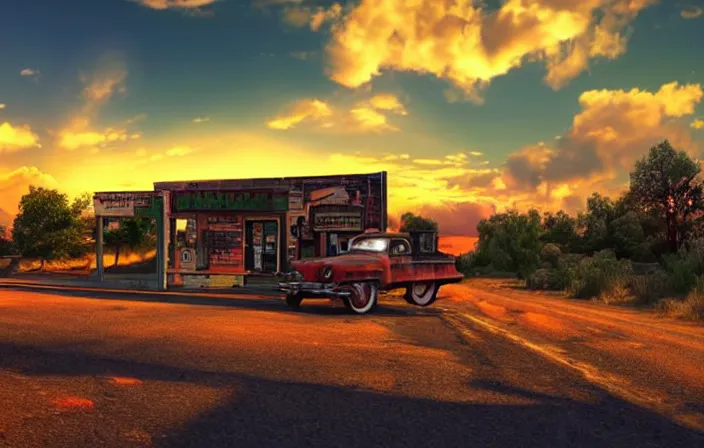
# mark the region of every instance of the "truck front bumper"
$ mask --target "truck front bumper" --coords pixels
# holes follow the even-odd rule
[[[278,285],[280,291],[288,295],[295,295],[300,294],[306,298],[321,298],[340,299],[348,297],[351,294],[347,291],[336,291],[337,285],[332,283],[311,282],[299,281],[287,281],[285,282],[279,282]]]

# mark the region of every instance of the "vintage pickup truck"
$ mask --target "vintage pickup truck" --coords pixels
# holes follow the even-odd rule
[[[348,252],[332,257],[297,260],[291,263],[293,270],[284,275],[285,279],[279,283],[279,289],[286,294],[286,304],[293,308],[298,308],[304,298],[320,298],[341,299],[348,309],[357,314],[365,314],[373,311],[377,304],[379,291],[406,288],[404,298],[408,303],[419,306],[429,306],[435,301],[440,287],[445,284],[460,282],[464,276],[455,269],[455,257],[437,251],[437,233],[428,231],[405,233],[368,233],[359,235],[350,240]]]

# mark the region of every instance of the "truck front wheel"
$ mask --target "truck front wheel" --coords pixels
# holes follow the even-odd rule
[[[349,292],[349,295],[343,299],[346,307],[356,314],[366,314],[372,311],[376,308],[378,301],[378,287],[376,284],[369,282],[358,282],[339,286],[337,291],[345,292]]]
[[[435,302],[439,288],[436,282],[413,282],[406,290],[404,298],[409,304],[425,307],[430,305]]]

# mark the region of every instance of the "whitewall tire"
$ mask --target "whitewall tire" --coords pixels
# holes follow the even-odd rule
[[[366,314],[372,311],[376,308],[378,301],[378,287],[375,283],[367,282],[359,282],[340,286],[337,290],[351,293],[343,300],[347,308],[356,314]]]
[[[404,297],[408,303],[418,306],[425,307],[430,305],[435,302],[439,288],[436,282],[414,282],[408,287]]]

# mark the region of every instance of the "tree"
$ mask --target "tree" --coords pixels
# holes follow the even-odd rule
[[[543,228],[544,232],[540,239],[546,243],[552,243],[558,245],[562,251],[566,251],[573,246],[577,238],[576,227],[576,220],[560,209],[557,213],[545,212],[543,219]]]
[[[635,169],[630,175],[630,194],[646,213],[650,211],[658,212],[665,223],[668,244],[670,251],[675,252],[686,238],[690,223],[688,222],[693,215],[704,208],[702,202],[702,184],[698,176],[702,170],[698,162],[689,157],[684,151],[676,151],[667,140],[651,148],[648,155],[636,162]]]
[[[83,246],[81,226],[79,222],[80,212],[79,208],[81,204],[77,201],[70,205],[66,195],[54,189],[30,186],[29,192],[22,197],[19,204],[19,212],[14,221],[12,238],[16,248],[23,257],[38,258],[42,261],[39,269],[43,269],[45,261],[50,260],[68,258],[82,252]]]
[[[7,231],[4,226],[0,225],[0,256],[11,255],[13,247]]]
[[[535,210],[531,210],[527,213],[521,214],[515,211],[511,211],[492,215],[489,219],[482,219],[477,226],[479,234],[476,254],[477,262],[491,264],[495,269],[506,272],[516,272],[523,278],[527,278],[540,264],[540,252],[542,245],[540,239],[542,231],[540,214]]]
[[[136,217],[134,218],[123,218],[119,223],[119,227],[108,231],[104,233],[104,241],[105,245],[114,249],[115,255],[113,267],[118,266],[120,253],[123,247],[134,249],[142,246],[149,241],[149,235],[154,232],[154,223],[150,218]]]
[[[438,224],[434,221],[412,213],[408,212],[401,215],[401,224],[400,231],[405,232],[417,230],[431,230],[437,232],[438,230]]]

